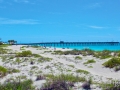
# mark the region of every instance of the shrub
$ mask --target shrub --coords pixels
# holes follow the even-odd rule
[[[60,80],[56,80],[49,82],[45,83],[44,86],[39,90],[71,90],[71,89],[74,85],[74,84],[70,82],[71,83],[68,83],[65,81],[61,79]]]
[[[85,64],[96,63],[96,61],[92,59],[93,60],[89,60],[83,64]]]
[[[116,66],[119,66],[120,64],[120,58],[113,58],[111,59],[101,65],[104,65],[106,67],[112,68]]]
[[[1,66],[0,67],[0,77],[2,77],[6,75],[7,71],[7,69]]]
[[[55,53],[53,54],[57,54],[62,55],[63,53],[63,51],[58,50],[53,52]]]
[[[115,66],[115,71],[119,71],[120,70],[120,66]]]
[[[37,54],[33,54],[31,55],[37,58],[38,57],[43,57],[41,55]]]
[[[38,60],[38,62],[42,63],[45,62],[49,62],[53,59],[52,58],[44,57],[41,56]]]
[[[28,80],[21,82],[22,81],[17,82],[13,81],[14,82],[9,82],[5,84],[0,84],[0,90],[35,90],[33,86],[32,85],[33,81],[32,83],[32,80]]]
[[[8,73],[19,73],[21,71],[17,69],[11,69],[13,70],[8,70]]]
[[[83,77],[75,76],[71,74],[63,74],[57,75],[55,76],[51,74],[49,74],[45,75],[45,76],[52,80],[58,80],[58,79],[67,81],[68,82],[83,82],[87,80]]]
[[[77,56],[76,55],[75,60],[81,60],[82,58],[83,57]]]
[[[38,69],[40,67],[36,66],[32,66],[31,69]]]
[[[15,63],[16,61],[19,66],[20,63],[22,61],[18,58],[16,58]]]
[[[89,72],[85,70],[84,70],[79,69],[75,71],[78,73],[90,74],[89,73]]]
[[[120,90],[120,81],[113,81],[113,80],[110,82],[108,82],[100,84],[100,85],[102,88],[102,90]]]
[[[104,50],[100,53],[99,54],[101,59],[105,59],[111,57],[111,51],[107,50]]]
[[[28,50],[29,51],[22,51],[21,53],[17,53],[17,55],[15,56],[20,57],[25,57],[32,56],[32,52]]]
[[[57,76],[50,74],[46,74],[48,75],[44,75],[50,79],[50,81],[44,84],[44,86],[39,90],[72,90],[72,86],[73,87],[75,82],[83,82],[87,80],[83,77],[73,76],[75,75],[69,74],[65,74],[55,75]]]
[[[11,55],[10,59],[14,59],[13,55],[12,57]]]
[[[70,67],[74,68],[76,66],[72,65],[67,65]]]
[[[3,48],[0,48],[0,54],[6,54],[7,52],[7,50]]]

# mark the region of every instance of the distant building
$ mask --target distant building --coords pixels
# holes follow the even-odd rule
[[[60,43],[64,43],[64,41],[60,41]]]

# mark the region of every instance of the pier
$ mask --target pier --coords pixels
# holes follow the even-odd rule
[[[111,46],[109,45],[113,46],[120,45],[120,42],[65,42],[61,41],[63,42],[46,42],[32,43],[18,43],[15,45],[34,45],[47,46],[93,46],[97,45],[95,46],[99,45],[104,46],[102,45],[107,46],[105,45]]]

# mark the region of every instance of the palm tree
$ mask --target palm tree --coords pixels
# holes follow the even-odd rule
[[[3,44],[1,40],[1,37],[0,39],[0,45],[2,45]]]
[[[14,45],[12,44],[16,44],[18,42],[14,40],[8,40],[8,43]]]

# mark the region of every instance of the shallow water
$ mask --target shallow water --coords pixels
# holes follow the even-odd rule
[[[96,51],[109,50],[114,50],[112,51],[120,50],[120,45],[61,45],[63,46],[59,45],[46,45],[46,47],[50,47],[61,48],[65,48],[69,49],[67,48],[72,49],[76,49],[80,50],[84,49],[88,48],[86,49],[91,49]],[[40,44],[40,46],[41,46],[41,45]]]

